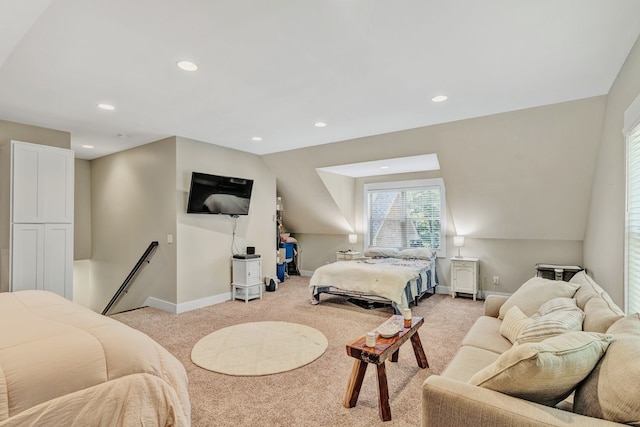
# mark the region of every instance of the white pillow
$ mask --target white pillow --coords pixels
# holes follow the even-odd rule
[[[553,337],[539,343],[528,343],[514,346],[500,356],[495,362],[473,375],[469,383],[516,397],[543,404],[553,406],[567,397],[583,379],[587,377],[604,354],[612,338],[612,335],[575,331]]]
[[[540,306],[553,298],[562,297],[572,298],[575,293],[580,286],[576,284],[562,281],[558,281],[546,279],[539,277],[533,277],[526,282],[508,298],[506,302],[500,307],[499,314],[499,318],[503,319],[507,311],[514,306],[518,306],[524,314],[530,317],[537,312]]]
[[[581,331],[585,313],[576,307],[575,310],[555,311],[549,313],[541,316],[532,318],[530,323],[520,330],[515,341],[519,344],[530,342],[539,342],[551,337],[571,331]]]
[[[430,260],[434,254],[433,249],[423,248],[413,248],[411,249],[406,249],[399,251],[396,256],[397,258],[412,259],[423,259]]]
[[[365,256],[370,257],[394,257],[398,254],[398,250],[394,248],[383,248],[371,247],[373,248],[368,248],[365,252]]]
[[[532,322],[532,319],[523,314],[521,310],[516,306],[514,306],[508,310],[500,327],[500,334],[506,338],[515,345],[517,337],[521,334],[522,330]]]
[[[555,311],[561,311],[568,310],[570,311],[578,309],[576,299],[572,298],[560,297],[549,300],[539,307],[538,312],[541,315],[545,315]]]

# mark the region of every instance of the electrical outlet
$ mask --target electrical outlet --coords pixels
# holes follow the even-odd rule
[[[499,277],[500,276],[493,276],[493,277],[492,281],[493,285],[499,285],[500,280]]]

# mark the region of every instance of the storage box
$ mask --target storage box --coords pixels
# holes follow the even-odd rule
[[[536,276],[548,279],[554,280],[569,281],[577,272],[585,270],[581,266],[573,265],[567,265],[545,264],[539,263],[535,265],[537,272]]]

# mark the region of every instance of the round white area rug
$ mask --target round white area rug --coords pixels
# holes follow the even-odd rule
[[[325,336],[318,330],[305,325],[275,321],[264,321],[239,324],[216,331],[204,337],[196,343],[191,352],[191,359],[197,365],[208,370],[229,375],[240,376],[255,376],[266,375],[288,371],[310,363],[322,355],[328,346],[328,342]]]

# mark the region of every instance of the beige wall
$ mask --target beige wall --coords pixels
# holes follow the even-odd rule
[[[175,137],[162,140],[91,161],[91,216],[92,238],[91,279],[91,308],[101,312],[152,241],[158,241],[159,245],[149,262],[143,267],[129,291],[113,308],[112,313],[142,306],[149,295],[170,303],[177,303],[176,276],[176,244],[167,244],[167,235],[176,235],[176,206],[175,183],[176,147]]]
[[[2,120],[0,120],[0,144],[13,140],[57,147],[71,149],[71,134],[68,132],[35,126]]]
[[[231,258],[234,253],[244,253],[246,246],[255,246],[257,254],[261,255],[263,276],[273,276],[276,272],[276,225],[274,220],[276,199],[275,175],[266,166],[259,156],[206,143],[177,137],[177,165],[175,198],[177,206],[177,228],[178,302],[183,303],[210,297],[229,298],[231,289]],[[197,172],[254,179],[249,215],[240,217],[235,220],[225,215],[212,215],[186,214],[186,205],[190,186],[191,174]]]
[[[624,242],[625,220],[625,140],[622,131],[624,123],[624,112],[640,93],[640,41],[637,41],[620,71],[608,95],[593,185],[584,245],[584,260],[597,282],[609,292],[616,303],[623,308],[624,280]]]
[[[74,205],[74,260],[83,260],[91,258],[91,163],[87,160],[75,159]]]
[[[512,293],[533,274],[535,262],[583,264],[582,245],[606,96],[592,98],[438,125],[262,156],[277,175],[278,193],[283,197],[285,206],[284,226],[304,244],[300,270],[310,271],[335,258],[335,249],[345,249],[352,223],[361,240],[364,230],[362,207],[362,183],[376,181],[441,177],[445,182],[447,198],[447,235],[464,234],[468,242],[463,250],[466,255],[481,257],[481,275],[483,279],[498,275],[502,284],[494,292]],[[340,204],[315,170],[319,167],[436,152],[441,166],[438,172],[399,175],[357,180],[354,191],[355,198],[354,217],[346,219]],[[439,259],[439,273],[443,284],[448,283],[449,263],[447,259]],[[453,257],[453,247],[447,251]]]

